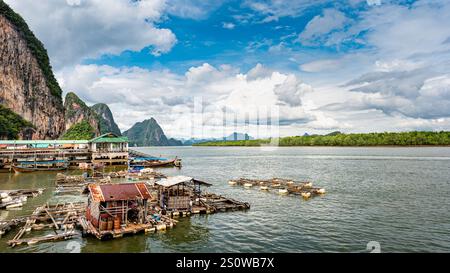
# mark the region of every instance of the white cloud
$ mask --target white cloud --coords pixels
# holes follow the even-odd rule
[[[309,85],[306,84],[299,81],[295,75],[289,75],[284,81],[283,83],[276,85],[274,92],[278,96],[278,100],[283,103],[293,107],[302,105],[302,98],[306,92],[313,92],[313,88]]]
[[[381,5],[381,0],[368,0],[366,1],[369,6],[370,6],[377,5],[375,6]]]
[[[329,38],[327,35],[336,30],[342,29],[345,25],[349,23],[350,19],[345,16],[345,14],[335,9],[325,9],[322,15],[318,15],[314,17],[311,21],[309,21],[304,30],[300,34],[298,39],[302,44],[307,45],[317,45],[321,44]]]
[[[127,0],[72,0],[68,1],[52,0],[43,1],[25,0],[5,0],[9,5],[24,18],[34,33],[45,45],[49,53],[52,64],[56,69],[79,63],[82,59],[99,57],[103,54],[118,54],[125,50],[139,51],[147,46],[151,46],[149,54],[158,55],[168,52],[177,41],[171,30],[157,27],[156,25],[162,18],[166,8],[165,0],[143,0],[134,2]]]
[[[246,6],[260,14],[265,17],[259,22],[268,23],[266,22],[277,21],[279,18],[288,16],[292,17],[296,17],[301,15],[305,11],[314,6],[318,6],[329,1],[325,0],[317,0],[313,1],[307,0],[294,0],[290,1],[270,0],[246,0],[243,5]]]
[[[197,20],[205,19],[213,10],[215,10],[222,5],[224,1],[222,0],[207,1],[203,0],[167,0],[167,12],[171,14],[179,17],[192,19]]]
[[[306,72],[320,72],[334,70],[340,67],[341,63],[342,63],[341,60],[335,59],[324,59],[322,60],[318,60],[307,63],[300,65],[300,69]]]
[[[261,65],[263,64],[258,63],[257,65],[247,72],[247,80],[255,80],[259,78],[264,78],[269,77],[272,75],[273,71],[265,66]]]
[[[230,29],[230,30],[235,28],[235,24],[230,22],[223,22],[222,25],[222,27],[226,29]]]

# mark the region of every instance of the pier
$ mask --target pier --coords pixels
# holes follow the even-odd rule
[[[60,162],[65,162],[70,166],[78,166],[80,163],[114,165],[128,165],[128,139],[125,137],[121,137],[111,133],[107,133],[90,140],[0,140],[0,167],[11,169],[12,166],[22,164],[31,165],[38,170],[39,165],[50,164],[55,165]]]

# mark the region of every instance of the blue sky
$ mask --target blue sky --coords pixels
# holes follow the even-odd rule
[[[136,122],[152,117],[157,119],[169,136],[180,137],[219,137],[237,130],[259,137],[279,135],[299,135],[305,133],[326,133],[337,130],[351,132],[428,130],[450,130],[450,45],[450,1],[426,0],[409,1],[367,0],[328,1],[282,0],[207,1],[193,0],[48,0],[44,1],[20,0],[5,0],[23,17],[48,50],[55,73],[64,92],[74,91],[89,104],[103,102],[109,105],[120,128],[125,131]],[[274,120],[278,127],[257,126],[261,121]]]
[[[259,13],[251,8],[244,1],[214,1],[220,3],[209,9],[204,15],[192,18],[179,17],[175,14],[168,14],[163,21],[157,23],[158,27],[170,29],[177,36],[177,42],[168,53],[157,56],[148,53],[152,50],[152,46],[148,46],[137,52],[127,50],[119,54],[106,54],[94,59],[85,60],[84,64],[92,64],[118,66],[137,66],[145,68],[157,68],[164,67],[182,73],[194,65],[200,65],[206,62],[216,66],[225,63],[241,68],[244,72],[250,69],[258,63],[263,63],[280,69],[291,70],[298,68],[299,63],[305,63],[320,56],[336,56],[354,50],[362,49],[366,46],[356,42],[356,37],[337,46],[309,45],[303,45],[296,39],[311,19],[322,14],[324,9],[337,7],[350,18],[357,20],[358,12],[372,7],[364,1],[352,7],[338,1],[311,3],[300,13],[282,17],[272,21],[263,22],[269,15]],[[289,50],[302,55],[303,59],[298,62],[278,57],[281,53],[268,53],[269,48],[281,45]]]

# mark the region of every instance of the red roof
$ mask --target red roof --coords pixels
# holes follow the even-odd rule
[[[96,184],[91,184],[88,186],[92,196],[93,200],[97,202],[112,201],[130,200],[143,199],[150,199],[151,195],[146,187],[145,183],[124,183],[120,184],[104,184],[100,185]]]

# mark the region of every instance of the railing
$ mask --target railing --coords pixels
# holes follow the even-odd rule
[[[103,153],[118,152],[128,152],[128,150],[124,149],[113,149],[115,148],[111,149],[106,148],[98,149],[98,148],[94,151],[97,153]]]
[[[91,152],[87,149],[0,149],[0,155],[28,155],[47,154],[87,154]]]

